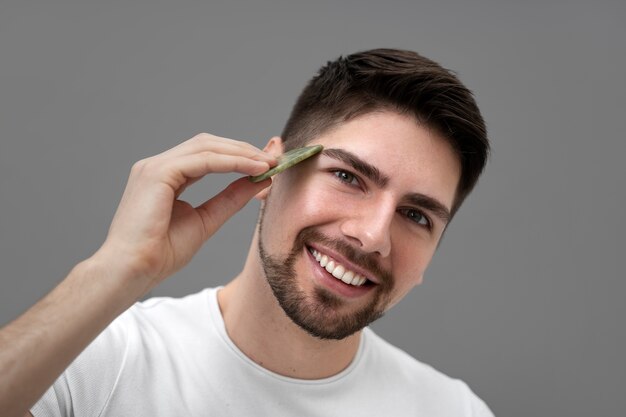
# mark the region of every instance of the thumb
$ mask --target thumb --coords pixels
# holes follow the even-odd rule
[[[233,182],[227,187],[219,193],[196,208],[196,210],[202,218],[205,230],[205,238],[207,239],[211,236],[232,216],[243,207],[259,192],[263,189],[271,185],[271,178],[257,183],[251,182],[246,176]]]

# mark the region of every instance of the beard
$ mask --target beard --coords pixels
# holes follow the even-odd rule
[[[276,299],[288,317],[298,326],[316,338],[339,340],[347,337],[362,329],[383,315],[389,303],[393,280],[391,274],[383,270],[371,255],[359,252],[355,248],[340,240],[331,239],[313,228],[305,228],[299,232],[289,253],[283,257],[269,255],[264,248],[262,236],[263,214],[260,221],[258,250],[264,272],[269,285]],[[317,242],[338,252],[354,263],[363,266],[379,278],[380,284],[369,283],[364,285],[375,285],[371,292],[371,299],[366,305],[355,310],[340,312],[348,303],[327,289],[315,286],[312,295],[308,295],[298,286],[294,265],[298,258],[304,253],[306,242]]]

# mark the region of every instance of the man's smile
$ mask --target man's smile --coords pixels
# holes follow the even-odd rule
[[[322,267],[323,267],[332,275],[336,278],[347,284],[355,286],[361,286],[368,280],[364,276],[349,269],[348,269],[338,262],[326,255],[323,255],[315,249],[310,249],[312,254]]]
[[[358,298],[370,292],[377,286],[376,282],[380,280],[374,273],[352,261],[335,251],[317,244],[306,244],[305,249],[312,266],[314,279],[318,285],[342,297],[349,298]]]

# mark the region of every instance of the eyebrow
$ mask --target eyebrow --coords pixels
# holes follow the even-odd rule
[[[445,224],[449,222],[451,217],[450,212],[444,205],[435,199],[429,196],[423,194],[417,193],[413,193],[405,197],[408,202],[419,207],[421,207],[433,213],[437,217]]]
[[[364,161],[351,152],[341,149],[323,149],[322,154],[341,161],[347,164],[375,183],[378,187],[382,188],[386,187],[389,182],[389,177],[381,173],[379,169],[372,165]]]
[[[363,160],[351,152],[341,149],[332,148],[326,149],[322,149],[322,154],[331,158],[344,162],[376,184],[380,188],[385,188],[388,184],[390,180],[389,176],[382,173],[379,169]],[[429,211],[439,218],[443,223],[448,223],[451,217],[449,209],[443,204],[436,199],[427,195],[419,193],[412,193],[405,196],[405,200],[411,204]]]

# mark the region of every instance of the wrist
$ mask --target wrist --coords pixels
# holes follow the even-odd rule
[[[149,277],[142,273],[140,268],[133,266],[131,263],[125,262],[125,257],[123,253],[103,247],[91,256],[78,264],[74,269],[79,275],[88,276],[95,278],[94,285],[102,288],[105,292],[112,291],[126,300],[130,305],[142,297],[152,289],[152,281]]]

